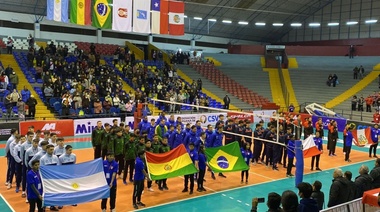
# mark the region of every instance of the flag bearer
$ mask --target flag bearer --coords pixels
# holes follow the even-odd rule
[[[119,166],[119,164],[115,161],[115,157],[114,153],[110,151],[110,152],[107,153],[107,159],[103,161],[103,165],[106,181],[110,188],[110,206],[111,212],[116,212],[115,206],[116,198],[117,182],[116,177]],[[106,212],[107,204],[107,199],[102,199],[101,204],[101,206],[102,212]]]
[[[66,145],[64,149],[65,149],[65,153],[60,156],[59,159],[58,165],[66,165],[75,164],[76,162],[76,156],[73,152],[72,154],[72,149],[73,149],[71,145]],[[64,207],[62,206],[58,206],[58,209],[62,209]],[[77,206],[77,204],[75,204],[71,206]]]
[[[38,160],[34,160],[31,164],[32,164],[32,169],[28,172],[27,177],[27,183],[28,189],[27,187],[28,195],[28,199],[30,207],[29,208],[29,212],[34,212],[36,204],[37,204],[37,206],[38,212],[42,212],[43,211],[42,204],[42,199],[43,201],[42,194],[42,183],[39,171],[40,163]]]
[[[145,157],[145,151],[143,150],[137,153],[136,163],[135,164],[134,183],[133,198],[132,196],[133,202],[133,207],[138,210],[138,206],[146,207],[145,206],[145,204],[141,202],[141,195],[144,188],[144,179],[146,178],[150,181],[148,173],[145,170],[145,163],[144,165]]]
[[[165,153],[170,151],[170,146],[168,144],[168,137],[163,137],[162,141],[162,145],[159,148],[159,153]],[[159,190],[163,191],[164,190],[168,190],[167,183],[166,184],[167,180],[168,179],[163,179],[158,181]]]
[[[184,175],[184,188],[182,192],[184,193],[189,191],[188,188],[188,183],[190,179],[190,191],[189,193],[190,195],[193,194],[194,184],[194,174]],[[192,161],[195,165],[198,171],[198,163],[199,159],[198,158],[198,154],[196,150],[195,151],[195,147],[194,143],[190,143],[188,147],[188,154],[189,154]]]

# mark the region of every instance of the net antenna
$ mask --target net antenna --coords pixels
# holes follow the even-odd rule
[[[214,111],[225,112],[227,113],[230,112],[246,115],[252,116],[256,115],[252,112],[237,111],[225,109],[216,108],[203,106],[196,105],[183,103],[169,101],[156,99],[151,99],[152,104],[155,105],[156,102],[159,102],[167,104],[174,104],[184,106],[188,106],[193,107],[210,110]],[[277,136],[276,141],[266,140],[268,139],[256,138],[254,137],[254,133],[252,133],[252,136],[248,136],[234,133],[225,131],[222,132],[225,134],[229,134],[241,137],[253,139],[251,141],[258,140],[283,146],[287,148],[287,146],[286,145],[279,142],[279,136]],[[277,109],[275,116],[271,116],[262,114],[261,117],[272,118],[270,119],[275,119],[277,123],[277,135],[279,134],[279,120],[285,120],[285,118],[279,116],[278,110]],[[156,110],[155,106],[153,109],[153,114],[155,114],[155,108]]]

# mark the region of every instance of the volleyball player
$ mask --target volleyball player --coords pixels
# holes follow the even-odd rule
[[[104,129],[101,142],[101,157],[103,160],[106,159],[106,156],[108,152],[111,147],[110,143],[112,135],[111,131],[111,127],[109,123],[105,123],[104,125]]]
[[[110,152],[107,153],[107,159],[103,161],[103,165],[105,177],[108,185],[109,185],[110,189],[110,206],[111,212],[116,212],[115,207],[117,186],[117,182],[116,177],[119,166],[119,164],[115,161],[115,157],[114,153],[110,151]],[[106,212],[107,204],[107,198],[101,200],[101,206],[102,212]]]
[[[26,142],[23,143],[20,150],[21,157],[20,158],[23,162],[25,158],[25,156],[26,150],[32,147],[32,141],[35,135],[34,134],[34,127],[29,129],[31,129],[31,131],[27,132],[27,135]],[[22,171],[22,179],[26,179],[27,175],[27,165],[25,164],[23,164]],[[25,198],[26,196],[26,192],[25,194],[26,188],[26,180],[22,180],[22,197]],[[28,199],[26,199],[26,202],[28,202]],[[33,129],[33,133],[32,131]]]
[[[314,142],[317,147],[320,152],[321,150],[321,155],[323,152],[323,142],[321,137],[320,139],[320,135],[318,131],[315,133]],[[316,162],[315,164],[316,170],[321,171],[322,171],[319,167],[320,154],[317,155],[312,157],[311,164],[311,169],[313,172],[314,165],[314,161]]]
[[[28,187],[27,192],[28,190],[28,198],[30,207],[29,208],[29,212],[35,212],[35,206],[37,205],[38,212],[40,212],[44,211],[42,207],[42,199],[43,201],[42,194],[42,183],[41,178],[39,172],[40,163],[38,160],[34,160],[31,164],[32,164],[32,168],[27,174],[27,178],[25,178],[27,182]]]
[[[11,186],[12,185],[13,177],[14,176],[10,176],[10,171],[11,169],[10,164],[12,156],[11,155],[9,149],[10,144],[14,141],[16,135],[18,135],[18,130],[14,128],[12,129],[11,130],[11,135],[8,139],[6,143],[5,152],[7,159],[7,166],[6,181],[5,185],[8,186],[10,182]]]
[[[51,165],[58,165],[59,161],[58,157],[57,156],[53,154],[54,150],[54,146],[52,144],[48,144],[46,147],[46,153],[45,155],[41,157],[40,161],[40,165],[42,166]],[[53,211],[58,211],[58,209],[54,206],[50,206],[50,210]],[[32,166],[34,165],[32,164],[31,164]],[[44,142],[46,142],[45,140]]]
[[[124,147],[124,155],[125,163],[123,177],[123,182],[126,186],[127,183],[126,178],[127,178],[128,170],[129,168],[129,181],[132,182],[133,182],[133,173],[135,164],[135,160],[137,156],[136,154],[137,152],[136,142],[135,140],[136,136],[133,134],[131,134],[129,138],[130,139],[126,141]]]
[[[192,193],[193,195],[194,183],[194,174],[189,174],[184,176],[184,189],[181,191],[184,193],[189,191],[190,196]],[[188,153],[197,170],[199,170],[198,165],[198,153],[195,149],[195,147],[194,143],[190,143],[188,147]],[[190,192],[188,185],[190,179]],[[223,127],[218,127],[221,128]]]
[[[142,192],[144,188],[144,180],[146,177],[149,181],[150,179],[148,174],[145,170],[145,163],[144,165],[145,157],[145,151],[142,150],[137,153],[136,164],[135,162],[134,182],[134,187],[132,199],[133,201],[133,207],[138,210],[138,206],[146,207],[145,206],[145,204],[141,202],[141,198]]]
[[[68,145],[64,147],[65,151],[66,152],[59,156],[58,165],[66,165],[75,164],[76,162],[76,156],[73,152],[72,154],[72,149],[73,149],[71,145]],[[64,207],[62,206],[58,206],[58,209],[62,209]],[[77,206],[77,204],[73,204],[72,206]]]
[[[27,152],[25,161],[27,165],[28,170],[30,170],[32,166],[32,161],[36,160],[40,160],[42,156],[44,156],[46,154],[46,150],[48,143],[47,141],[43,141],[42,143],[41,141],[41,146],[38,152],[36,153],[31,157],[30,153],[28,150]],[[38,142],[38,139],[34,139],[33,142]]]
[[[101,156],[101,145],[104,129],[103,131],[102,122],[100,121],[97,122],[97,127],[94,129],[93,130],[91,136],[91,140],[94,151],[94,159],[102,157]]]
[[[57,145],[55,146],[53,154],[57,156],[58,158],[66,152],[64,143],[64,139],[63,137],[59,137],[56,141]]]
[[[165,153],[170,151],[170,146],[168,144],[168,139],[167,137],[163,137],[162,141],[162,145],[160,145],[159,150],[159,152],[160,154]],[[161,179],[163,180],[159,180],[158,183],[159,190],[163,191],[164,190],[169,190],[167,186],[167,179]]]
[[[370,145],[369,152],[369,157],[372,157],[372,149],[373,151],[373,155],[376,159],[377,157],[376,152],[378,144],[378,138],[380,134],[380,131],[377,123],[376,125],[375,123],[374,127],[371,127],[371,138],[373,142],[374,143]]]
[[[20,141],[21,136],[17,135],[15,137],[9,145],[9,150],[11,157],[8,159],[10,160],[9,165],[10,170],[9,171],[9,175],[11,178],[10,182],[8,183],[7,188],[8,190],[12,188],[12,184],[13,176],[16,175],[16,193],[20,192],[19,191],[20,184],[22,177],[22,162],[20,158],[20,149],[22,144]],[[25,137],[24,136],[23,142],[25,141]]]

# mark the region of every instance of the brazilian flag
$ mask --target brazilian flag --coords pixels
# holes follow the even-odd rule
[[[244,159],[241,153],[240,148],[238,142],[234,142],[224,146],[212,148],[206,148],[205,153],[208,159],[209,164],[214,172],[220,173],[223,172],[230,172],[246,170],[249,168]]]
[[[112,27],[112,0],[93,0],[92,11],[93,9],[92,16],[92,26],[96,27],[97,28],[111,29]]]

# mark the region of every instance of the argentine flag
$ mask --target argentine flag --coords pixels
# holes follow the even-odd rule
[[[43,187],[43,192],[44,206],[67,205],[77,204],[87,202],[89,202],[109,197],[110,193],[110,189],[107,183],[103,169],[103,163],[101,159],[97,159],[95,160],[78,164],[58,166],[41,166],[40,171]]]

